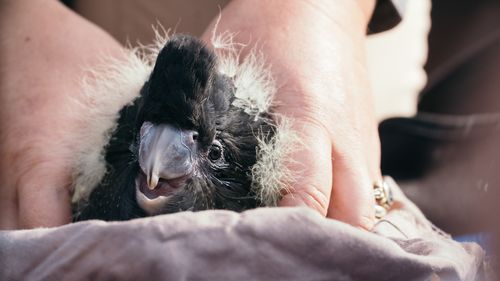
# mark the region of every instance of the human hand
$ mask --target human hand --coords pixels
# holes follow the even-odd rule
[[[376,120],[373,115],[371,94],[365,68],[364,43],[367,24],[374,6],[374,1],[265,1],[256,1],[234,0],[224,9],[217,27],[218,32],[235,31],[238,42],[257,42],[264,53],[279,87],[276,97],[277,112],[292,118],[294,128],[301,138],[302,148],[290,155],[294,161],[290,168],[296,179],[291,192],[283,197],[279,206],[295,206],[306,205],[331,218],[337,219],[365,229],[371,229],[374,219],[373,182],[381,178],[379,166],[380,151]],[[208,42],[214,27],[213,24],[202,37]]]
[[[91,113],[73,104],[75,100],[83,103],[85,98],[80,84],[84,69],[98,63],[100,58],[106,55],[115,56],[121,55],[122,47],[107,34],[62,6],[58,1],[27,1],[23,0],[11,1],[0,1],[0,33],[3,37],[0,41],[0,80],[0,183],[0,229],[32,228],[42,226],[55,226],[71,222],[70,194],[71,164],[75,156],[75,149],[85,137],[79,128],[78,119]]]

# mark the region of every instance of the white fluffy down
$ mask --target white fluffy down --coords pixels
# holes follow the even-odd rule
[[[151,72],[158,54],[161,49],[169,39],[167,32],[157,32],[155,42],[151,45],[126,50],[125,60],[107,60],[101,67],[89,70],[88,74],[83,80],[83,86],[88,102],[78,104],[88,108],[89,115],[82,118],[80,125],[88,137],[80,148],[74,167],[74,194],[72,199],[74,203],[87,199],[92,190],[99,182],[106,172],[106,165],[104,160],[105,148],[116,125],[120,109],[134,101]],[[259,114],[270,109],[272,99],[276,89],[270,70],[266,66],[264,56],[255,50],[251,51],[244,59],[240,60],[240,51],[244,46],[232,43],[232,33],[223,33],[212,38],[212,45],[218,57],[218,70],[223,73],[233,78],[236,88],[236,98],[234,105],[244,109],[247,113],[259,118]],[[284,191],[294,179],[286,167],[286,156],[296,147],[297,138],[290,128],[290,121],[280,116],[277,128],[277,133],[270,141],[266,142],[260,132],[255,132],[260,141],[257,149],[257,162],[252,171],[253,183],[252,188],[265,206],[275,206]]]

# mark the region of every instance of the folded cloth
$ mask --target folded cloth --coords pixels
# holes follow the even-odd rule
[[[475,243],[457,243],[433,226],[405,196],[390,178],[386,178],[394,193],[395,203],[385,218],[377,223],[372,232],[362,230],[341,222],[325,218],[314,212],[304,208],[262,208],[239,213],[224,211],[185,212],[120,222],[86,221],[58,227],[29,230],[0,231],[0,280],[347,280],[481,280],[488,277],[484,251]]]

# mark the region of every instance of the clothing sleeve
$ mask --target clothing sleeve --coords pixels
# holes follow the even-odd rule
[[[372,34],[382,32],[390,29],[397,25],[402,19],[404,15],[405,8],[408,0],[378,0],[373,14],[371,19],[369,23],[367,33]]]

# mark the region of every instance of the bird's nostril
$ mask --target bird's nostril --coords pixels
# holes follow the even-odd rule
[[[182,131],[182,144],[184,145],[190,150],[196,149],[198,141],[199,141],[199,133],[195,131],[189,131],[185,130],[187,131]]]

